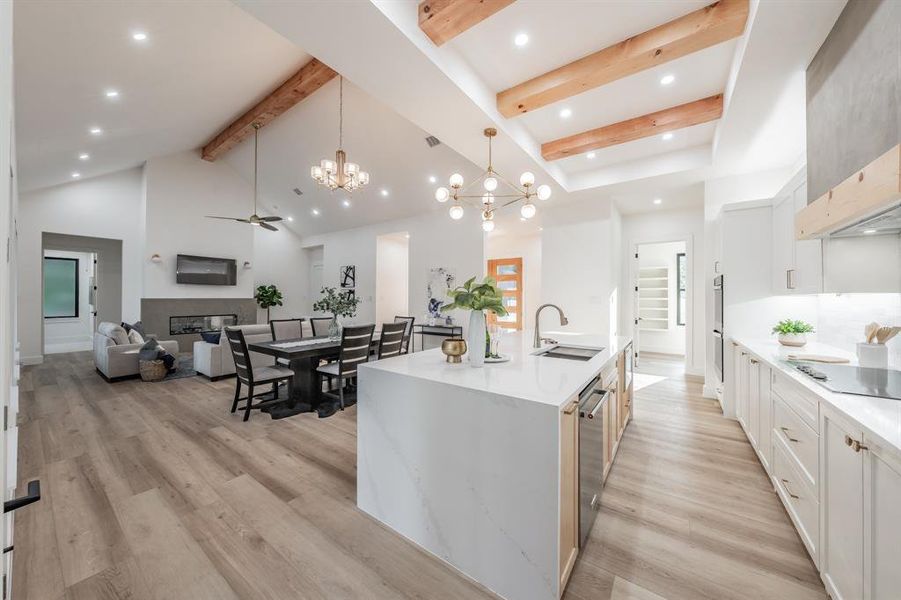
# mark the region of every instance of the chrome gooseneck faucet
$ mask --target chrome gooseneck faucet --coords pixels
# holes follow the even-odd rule
[[[535,323],[534,348],[540,348],[543,341],[546,341],[550,343],[557,343],[549,338],[541,338],[539,320],[540,314],[543,309],[547,307],[553,307],[558,311],[560,319],[560,325],[565,327],[568,323],[568,320],[561,308],[554,304],[544,304],[539,306],[535,314]]]

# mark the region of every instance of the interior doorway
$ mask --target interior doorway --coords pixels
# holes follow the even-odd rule
[[[687,239],[673,241],[641,243],[636,245],[632,264],[634,344],[637,368],[660,366],[664,368],[666,376],[684,372],[692,346],[692,310],[690,258],[690,248]]]
[[[377,324],[393,322],[395,316],[409,316],[409,234],[405,232],[398,232],[378,236],[376,240],[376,290],[375,315]]]

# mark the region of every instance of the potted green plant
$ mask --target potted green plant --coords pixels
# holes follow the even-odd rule
[[[275,285],[261,285],[257,287],[254,298],[262,309],[266,310],[267,314],[267,324],[270,319],[270,308],[273,306],[283,306],[283,295]]]
[[[778,335],[778,340],[780,344],[792,347],[802,347],[807,343],[806,334],[814,332],[814,327],[810,324],[800,320],[785,319],[780,321],[773,327],[772,332]]]
[[[357,307],[362,301],[350,292],[345,291],[339,292],[335,287],[324,287],[321,291],[322,297],[313,306],[313,311],[329,313],[333,316],[328,329],[330,339],[338,339],[340,336],[340,328],[337,321],[337,317],[351,317],[355,316]]]
[[[483,366],[487,349],[485,311],[489,310],[499,316],[505,316],[507,312],[502,303],[502,294],[496,285],[496,281],[492,277],[487,277],[480,283],[476,283],[476,277],[468,279],[463,285],[448,292],[448,296],[453,301],[440,307],[442,312],[458,309],[471,311],[468,334],[469,359],[471,366],[478,367]]]

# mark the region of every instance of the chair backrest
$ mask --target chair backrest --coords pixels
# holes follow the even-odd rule
[[[236,328],[226,327],[225,332],[234,361],[237,378],[248,385],[253,385],[253,371],[249,353],[243,331]]]
[[[358,364],[368,362],[373,333],[375,328],[374,324],[361,326],[348,326],[343,329],[339,357],[339,372],[342,377],[352,377],[356,376]]]
[[[406,323],[402,322],[396,323],[383,323],[379,341],[378,354],[378,359],[388,358],[393,356],[397,356],[404,353],[403,348],[404,334],[406,330]]]
[[[270,321],[270,326],[273,340],[298,339],[303,337],[302,323],[304,318],[296,318],[294,319],[279,319]]]
[[[328,334],[328,326],[332,319],[331,317],[318,317],[314,318],[310,318],[310,322],[313,334],[314,337],[323,336]]]
[[[408,353],[415,317],[409,316],[394,316],[394,323],[403,323],[406,325],[403,338],[402,351],[404,354]]]

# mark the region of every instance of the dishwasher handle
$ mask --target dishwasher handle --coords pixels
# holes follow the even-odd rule
[[[607,390],[600,389],[596,389],[591,393],[594,395],[600,395],[601,397],[597,402],[594,407],[586,416],[590,419],[594,419],[601,407],[606,397],[610,392]]]

